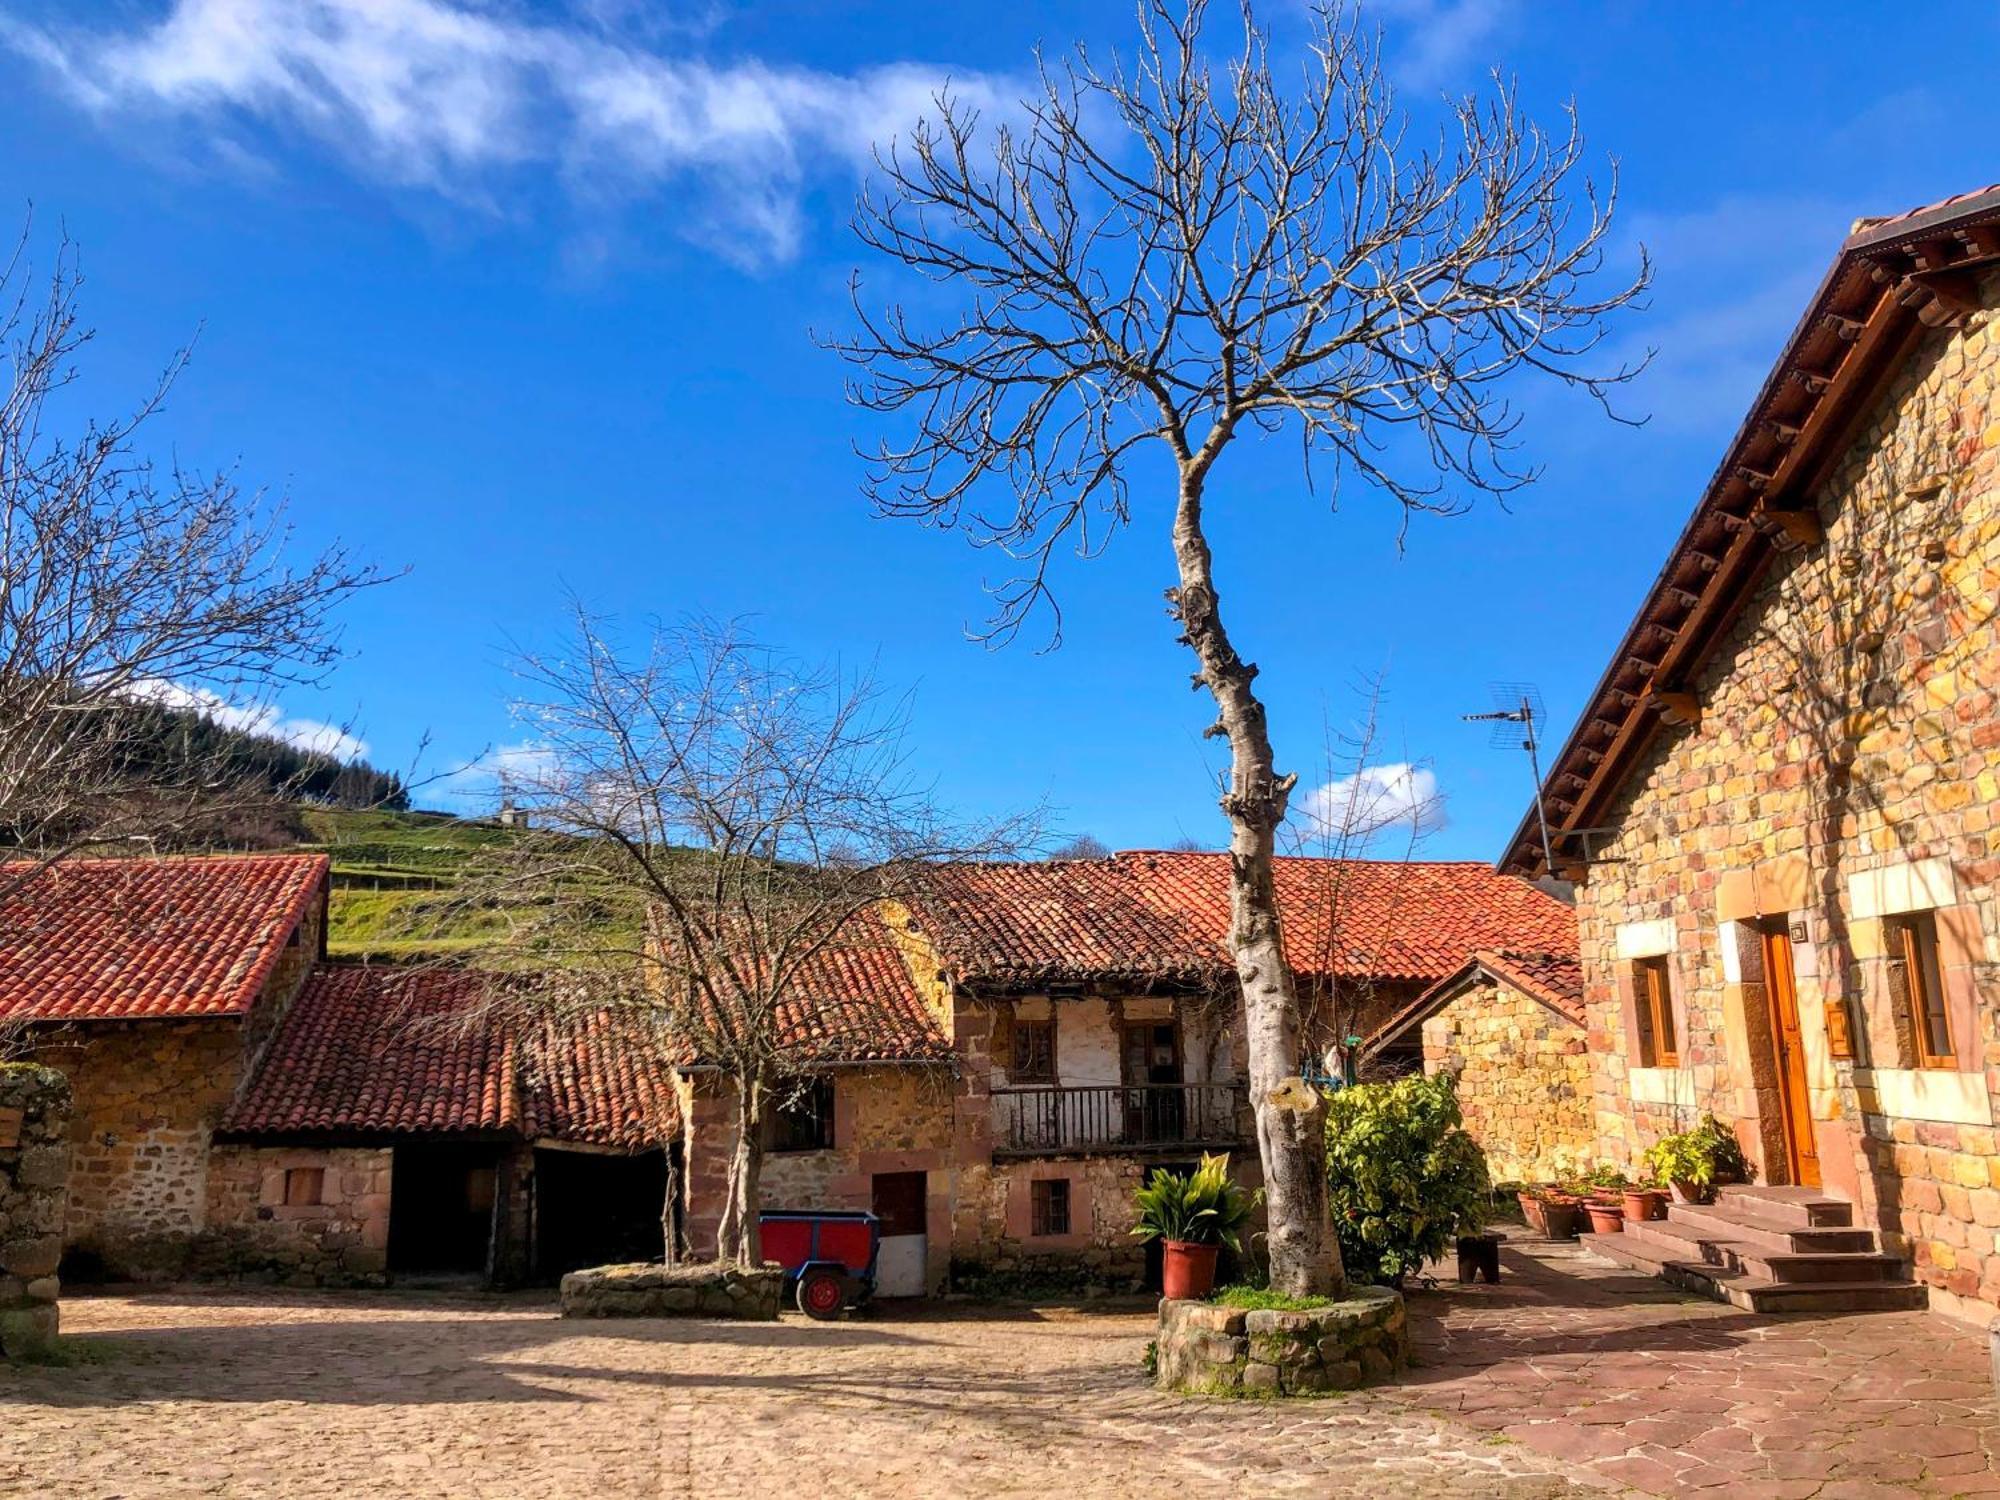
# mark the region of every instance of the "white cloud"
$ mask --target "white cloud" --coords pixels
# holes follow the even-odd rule
[[[788,257],[797,249],[804,178],[815,164],[861,164],[875,145],[911,126],[948,78],[945,69],[903,62],[844,74],[744,60],[716,64],[687,52],[693,33],[655,28],[642,45],[604,29],[619,8],[600,5],[552,22],[524,20],[469,0],[175,0],[165,18],[120,33],[37,27],[0,17],[0,42],[43,66],[78,104],[105,122],[141,123],[164,116],[195,121],[225,150],[245,149],[233,135],[246,119],[309,136],[373,177],[471,202],[497,202],[510,172],[551,171],[577,196],[592,200],[674,186],[687,189],[683,231],[746,263]],[[1000,97],[988,79],[951,77],[952,91],[988,107]]]
[[[1409,838],[1431,833],[1445,826],[1445,808],[1433,770],[1409,762],[1361,768],[1356,774],[1331,781],[1311,791],[1294,810],[1301,837],[1310,844],[1336,846],[1331,852],[1360,855],[1373,841],[1387,837]]]
[[[441,793],[455,798],[491,802],[511,787],[529,787],[554,768],[554,755],[550,750],[531,741],[494,747],[473,760],[439,778],[437,785]]]
[[[287,716],[276,704],[241,705],[232,703],[212,691],[154,679],[134,685],[133,696],[168,708],[193,711],[225,728],[278,740],[304,752],[323,755],[344,764],[366,758],[369,744],[342,727],[313,719]]]
[[[1382,18],[1393,72],[1403,81],[1416,86],[1462,91],[1501,60],[1491,47],[1513,18],[1516,0],[1378,0],[1371,13]]]

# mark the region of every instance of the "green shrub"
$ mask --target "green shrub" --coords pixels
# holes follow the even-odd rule
[[[1240,1230],[1253,1211],[1257,1197],[1229,1179],[1227,1155],[1205,1155],[1196,1171],[1183,1175],[1155,1169],[1148,1183],[1134,1194],[1139,1219],[1131,1234],[1143,1240],[1157,1238],[1200,1244],[1219,1244],[1240,1255]]]
[[[1453,1073],[1348,1087],[1329,1096],[1327,1115],[1327,1165],[1331,1208],[1348,1277],[1398,1286],[1408,1274],[1449,1249],[1458,1235],[1479,1229],[1491,1199],[1484,1154],[1463,1128]]]
[[[1272,1290],[1268,1287],[1251,1284],[1237,1284],[1217,1290],[1211,1300],[1220,1305],[1241,1310],[1307,1311],[1330,1305],[1336,1299],[1320,1296],[1292,1297]]]
[[[1661,1138],[1645,1154],[1646,1165],[1664,1182],[1677,1182],[1705,1190],[1718,1181],[1751,1181],[1753,1171],[1734,1132],[1710,1113],[1691,1129]]]

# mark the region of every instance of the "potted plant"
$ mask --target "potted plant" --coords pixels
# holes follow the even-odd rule
[[[1568,1239],[1576,1236],[1580,1213],[1580,1202],[1576,1196],[1560,1187],[1552,1186],[1536,1190],[1537,1215],[1533,1223],[1547,1239]]]
[[[1633,1184],[1625,1188],[1621,1196],[1621,1206],[1627,1221],[1644,1221],[1665,1218],[1667,1192],[1656,1184]]]
[[[1752,1172],[1734,1132],[1710,1113],[1691,1129],[1662,1137],[1645,1154],[1646,1165],[1660,1178],[1669,1183],[1675,1200],[1684,1203],[1708,1202],[1717,1183],[1749,1180]]]
[[[1585,1180],[1584,1186],[1590,1199],[1597,1202],[1619,1204],[1628,1180],[1621,1168],[1609,1165],[1602,1165],[1592,1170]]]
[[[1547,1236],[1547,1227],[1544,1213],[1543,1188],[1529,1186],[1519,1189],[1516,1195],[1525,1223],[1538,1234]]]
[[[1623,1209],[1617,1204],[1593,1198],[1584,1206],[1592,1233],[1602,1235],[1622,1232],[1624,1217]]]
[[[1139,1218],[1131,1233],[1142,1240],[1161,1239],[1163,1248],[1163,1293],[1169,1299],[1205,1298],[1213,1288],[1218,1252],[1223,1245],[1240,1254],[1240,1230],[1251,1214],[1257,1198],[1229,1179],[1227,1155],[1205,1155],[1195,1171],[1184,1175],[1157,1169],[1134,1196]]]

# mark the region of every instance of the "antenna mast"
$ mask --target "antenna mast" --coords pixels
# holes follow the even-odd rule
[[[1538,719],[1545,717],[1539,693],[1531,684],[1493,684],[1496,709],[1492,712],[1461,715],[1465,722],[1491,722],[1496,724],[1493,743],[1502,744],[1513,739],[1511,725],[1521,725],[1521,747],[1529,756],[1533,778],[1534,804],[1546,867],[1551,878],[1555,877],[1556,869],[1544,802],[1536,726]]]

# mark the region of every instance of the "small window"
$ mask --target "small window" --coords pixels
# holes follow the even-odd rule
[[[834,1085],[831,1079],[815,1078],[787,1098],[770,1118],[771,1130],[768,1149],[775,1153],[823,1150],[834,1147]]]
[[[1935,913],[1923,912],[1892,918],[1888,924],[1891,993],[1899,1008],[1899,1032],[1906,1024],[1916,1067],[1923,1068],[1954,1068],[1955,1055],[1939,962]]]
[[[1647,1067],[1678,1067],[1677,1038],[1668,963],[1664,956],[1637,959],[1633,966],[1632,977],[1639,1043],[1639,1065]]]
[[[1047,1020],[1016,1020],[1013,1029],[1013,1053],[1008,1076],[1013,1083],[1053,1083],[1055,1079],[1055,1021]]]
[[[1071,1183],[1065,1178],[1035,1180],[1031,1184],[1031,1235],[1039,1237],[1068,1235],[1071,1231],[1070,1198]]]
[[[286,1169],[284,1177],[284,1206],[315,1206],[323,1203],[324,1169],[319,1167]]]

